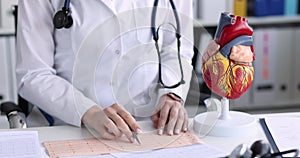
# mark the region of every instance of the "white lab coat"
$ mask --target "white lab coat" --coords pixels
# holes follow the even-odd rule
[[[148,104],[151,99],[151,94],[154,93],[160,96],[171,91],[186,99],[192,69],[191,62],[193,50],[192,0],[175,0],[177,9],[183,20],[181,20],[182,34],[181,56],[183,61],[184,73],[186,84],[174,89],[162,89],[148,88],[157,82],[157,56],[150,30],[150,23],[153,0],[71,0],[71,13],[74,23],[70,29],[55,29],[52,21],[54,14],[63,7],[64,0],[19,0],[19,4],[17,36],[17,77],[19,94],[33,104],[55,117],[69,124],[80,126],[83,114],[93,105],[98,105],[104,108],[116,103],[123,105],[135,116],[135,107],[145,107],[137,111],[149,109]],[[175,62],[178,66],[177,56],[169,48],[176,50],[176,41],[173,35],[164,30],[160,34],[160,47],[163,53],[161,61],[172,67]],[[173,15],[170,10],[157,14],[157,24],[162,23],[167,19],[172,19]],[[170,84],[180,80],[169,71],[163,74],[165,81]],[[171,8],[168,0],[160,0],[159,5],[163,10]]]

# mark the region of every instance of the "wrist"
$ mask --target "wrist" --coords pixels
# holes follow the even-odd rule
[[[171,93],[167,93],[167,97],[168,96],[174,100],[179,102],[182,103],[183,103],[183,101],[181,97],[174,93],[170,92]]]
[[[83,122],[81,123],[85,123],[89,120],[91,120],[96,113],[100,111],[99,110],[101,111],[101,108],[97,105],[95,105],[93,106],[86,111],[82,117],[81,121]]]

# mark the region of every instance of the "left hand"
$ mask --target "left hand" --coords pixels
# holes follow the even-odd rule
[[[154,125],[157,129],[159,135],[162,135],[164,130],[165,126],[167,126],[167,134],[169,135],[178,134],[183,131],[184,132],[188,131],[187,130],[188,122],[188,118],[187,113],[183,105],[182,104],[180,99],[176,99],[174,95],[174,97],[172,97],[167,94],[163,95],[160,99],[159,104],[153,115],[151,117],[151,121],[152,119]]]

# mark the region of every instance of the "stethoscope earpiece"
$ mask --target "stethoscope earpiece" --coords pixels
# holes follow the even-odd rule
[[[230,156],[227,157],[229,158],[251,158],[252,154],[252,151],[244,144],[242,144],[238,146],[231,152]]]
[[[252,152],[252,156],[255,157],[259,156],[263,158],[265,157],[266,158],[271,157],[271,149],[270,145],[265,142],[261,140],[257,140],[259,141],[256,141],[252,144],[250,148]]]
[[[65,28],[70,28],[73,24],[73,18],[69,15],[67,18],[67,22],[65,26]]]

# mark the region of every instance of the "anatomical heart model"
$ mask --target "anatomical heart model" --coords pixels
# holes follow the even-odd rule
[[[222,13],[214,40],[218,44],[220,45],[219,51],[218,51],[209,57],[203,60],[203,65],[202,70],[204,79],[208,87],[215,93],[223,97],[230,99],[234,99],[238,98],[246,92],[251,85],[254,78],[254,69],[252,65],[252,61],[254,60],[253,37],[252,39],[253,30],[248,24],[247,19],[239,16],[232,15],[228,13]],[[248,54],[244,54],[245,52],[237,51],[231,54],[231,50],[233,46],[250,46]]]

